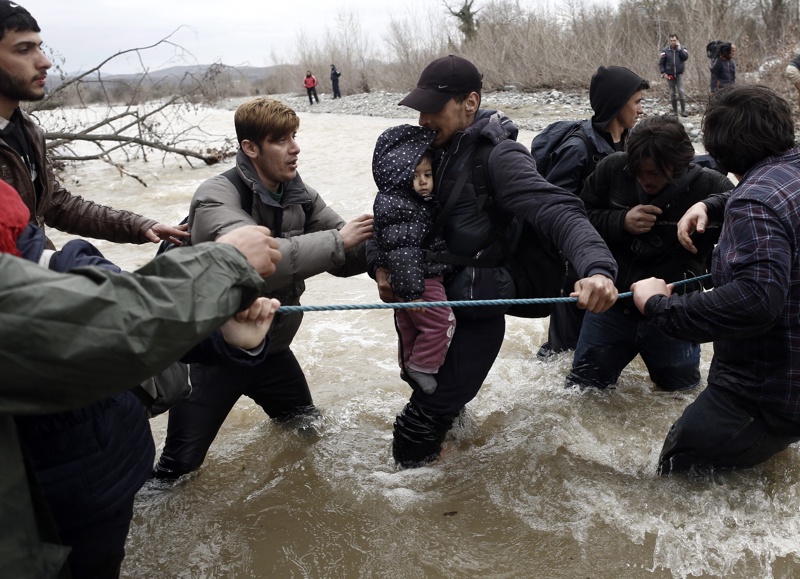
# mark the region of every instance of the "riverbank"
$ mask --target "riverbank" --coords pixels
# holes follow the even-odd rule
[[[576,92],[563,92],[555,90],[529,93],[512,90],[484,93],[481,107],[500,110],[513,119],[518,128],[537,132],[556,120],[590,118],[593,113],[590,105],[588,91]],[[406,94],[377,91],[345,96],[339,99],[332,99],[330,94],[319,93],[320,102],[310,105],[306,94],[292,93],[269,95],[289,105],[295,111],[322,114],[358,115],[388,118],[405,118],[417,116],[413,111],[397,104]],[[699,102],[689,99],[687,106],[688,117],[681,119],[694,143],[700,141],[700,120],[704,108]],[[645,92],[644,114],[671,113],[671,107],[668,101],[657,96],[658,90],[654,88]],[[246,99],[228,99],[227,106],[234,108]]]

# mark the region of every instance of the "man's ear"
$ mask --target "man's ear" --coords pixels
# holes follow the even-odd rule
[[[241,140],[241,148],[250,159],[256,159],[260,153],[259,147],[253,142],[247,139]]]
[[[480,102],[481,98],[479,94],[474,91],[470,93],[465,101],[465,111],[468,115],[472,115],[476,113],[480,106]]]

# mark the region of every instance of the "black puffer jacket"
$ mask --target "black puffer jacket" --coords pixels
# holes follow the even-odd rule
[[[584,203],[590,220],[610,248],[619,266],[616,284],[619,291],[627,292],[633,282],[653,276],[672,282],[706,273],[710,260],[711,252],[720,232],[719,227],[709,227],[706,233],[696,240],[698,254],[692,254],[681,246],[677,238],[676,224],[688,208],[711,195],[733,189],[733,183],[725,176],[711,169],[696,167],[700,170],[691,180],[679,178],[679,185],[668,185],[659,195],[647,196],[627,169],[628,155],[624,152],[611,155],[599,163],[594,173],[587,178],[580,196]],[[630,209],[639,204],[656,205],[663,211],[650,233],[637,235],[627,232],[624,227],[625,216]],[[680,288],[680,292],[688,290],[685,286]]]
[[[413,182],[415,169],[422,155],[433,141],[436,132],[420,126],[402,125],[385,130],[377,140],[372,163],[374,179],[378,189],[373,208],[374,220],[374,236],[377,246],[376,258],[378,266],[388,269],[393,289],[404,301],[411,301],[420,297],[424,290],[424,279],[442,275],[450,269],[444,264],[424,261],[423,254],[426,249],[438,252],[446,252],[446,246],[440,232],[431,235],[437,207],[433,197],[426,201],[414,191]]]
[[[548,182],[536,171],[535,162],[525,147],[515,141],[518,131],[513,122],[498,111],[480,109],[470,127],[454,136],[451,144],[437,165],[435,180],[435,195],[439,201],[453,190],[455,182],[462,169],[473,162],[473,153],[480,142],[487,139],[495,144],[488,159],[488,177],[493,191],[492,200],[499,211],[533,225],[565,255],[581,278],[600,273],[614,280],[617,270],[616,263],[602,239],[589,222],[581,201],[574,195]],[[450,253],[466,257],[503,257],[492,222],[486,211],[476,211],[476,196],[471,174],[447,221],[444,236]]]

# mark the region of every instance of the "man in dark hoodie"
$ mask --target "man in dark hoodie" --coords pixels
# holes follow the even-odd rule
[[[458,267],[445,285],[450,299],[487,299],[502,296],[504,287],[513,286],[508,268],[501,264],[504,256],[488,212],[476,210],[477,197],[472,172],[473,156],[478,145],[485,140],[494,144],[488,159],[487,173],[494,207],[499,213],[533,225],[565,254],[581,277],[571,294],[578,299],[578,307],[599,313],[609,308],[616,300],[616,264],[605,244],[589,223],[581,202],[577,197],[545,181],[536,170],[534,161],[525,147],[515,141],[518,130],[502,112],[480,109],[482,76],[473,63],[460,57],[451,55],[431,62],[423,71],[416,88],[399,103],[420,112],[419,124],[437,132],[432,145],[437,152],[434,164],[434,196],[440,205],[454,194],[454,204],[445,221],[443,231],[450,257],[466,261],[479,256],[484,261],[494,261],[496,267]],[[445,437],[462,408],[475,397],[499,352],[505,332],[504,309],[492,308],[456,308],[457,328],[444,362],[436,376],[437,388],[430,396],[414,384],[411,398],[394,423],[393,455],[396,462],[405,467],[420,466],[438,458]],[[381,299],[388,302],[397,301],[387,273],[372,260],[370,270],[378,283]],[[480,280],[489,280],[494,293],[478,294]]]
[[[586,138],[574,133],[566,138],[554,152],[550,170],[545,178],[550,182],[579,196],[585,180],[593,171],[599,161],[611,154],[623,150],[630,131],[642,113],[643,91],[649,88],[649,83],[628,69],[620,66],[601,66],[591,78],[589,96],[594,115],[580,126]],[[550,317],[548,340],[536,354],[539,359],[545,360],[556,354],[576,348],[583,319],[583,310],[579,310],[572,304],[556,304]],[[570,272],[567,281],[569,286],[577,280],[574,272]]]

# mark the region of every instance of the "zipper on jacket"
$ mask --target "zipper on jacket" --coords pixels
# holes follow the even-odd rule
[[[470,300],[474,299],[474,288],[476,281],[476,274],[477,268],[472,266],[470,277],[469,298]],[[474,259],[479,259],[484,250],[479,250]]]

